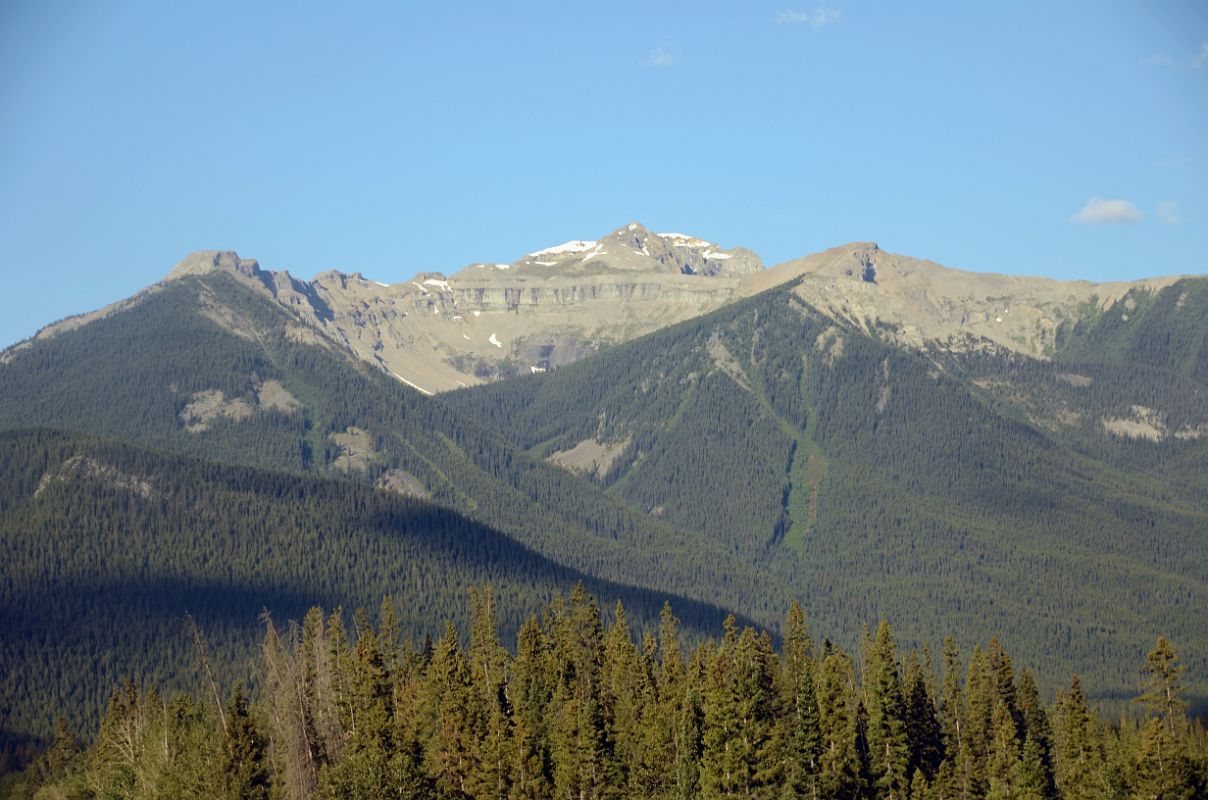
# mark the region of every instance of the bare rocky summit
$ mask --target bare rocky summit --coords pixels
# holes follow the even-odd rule
[[[433,393],[509,376],[538,372],[578,360],[606,344],[622,342],[715,309],[736,294],[745,277],[764,271],[759,257],[746,249],[726,249],[702,239],[676,233],[656,234],[633,222],[595,241],[574,241],[528,254],[510,264],[474,264],[451,276],[429,271],[403,283],[385,284],[356,273],[325,272],[306,282],[282,272],[269,272],[231,252],[205,251],[188,256],[167,278],[174,279],[215,270],[228,272],[255,289],[268,293],[329,340],[348,349],[422,392]],[[237,332],[239,322],[214,309],[209,317]]]
[[[299,318],[289,332],[296,340],[342,348],[427,394],[550,369],[576,361],[606,345],[620,343],[716,309],[731,300],[789,284],[802,302],[834,318],[915,348],[955,351],[1000,348],[1045,359],[1062,325],[1131,300],[1127,293],[1138,288],[1155,292],[1179,279],[1174,277],[1102,284],[969,272],[883,251],[873,242],[851,243],[766,269],[757,254],[743,248],[726,249],[704,239],[680,233],[654,233],[635,221],[595,240],[574,240],[527,254],[509,264],[477,263],[449,276],[434,271],[394,285],[368,279],[362,273],[322,272],[311,280],[296,279],[286,271],[269,271],[231,251],[199,251],[182,260],[164,281],[221,271],[273,299]],[[57,322],[0,355],[0,363],[13,359],[32,343],[127,309],[154,293],[158,285],[104,309]],[[249,339],[257,335],[253,326],[203,288],[197,297],[201,313],[222,328]]]
[[[836,319],[872,332],[874,327],[906,347],[966,351],[996,347],[1043,359],[1052,351],[1059,327],[1094,310],[1104,311],[1120,302],[1129,303],[1126,295],[1135,288],[1155,292],[1181,279],[1176,276],[1128,282],[1099,283],[962,271],[926,261],[883,251],[873,242],[847,244],[776,266],[747,280],[740,293],[746,296],[799,279],[792,292],[806,303]]]

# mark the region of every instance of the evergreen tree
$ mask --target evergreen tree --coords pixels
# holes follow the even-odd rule
[[[1189,800],[1196,796],[1196,780],[1192,766],[1168,731],[1168,727],[1162,720],[1154,718],[1147,725],[1138,751],[1132,788],[1132,797],[1138,800]]]
[[[514,729],[512,799],[517,800],[547,800],[554,794],[550,777],[550,758],[544,721],[549,710],[553,676],[546,671],[551,663],[545,638],[536,619],[531,617],[520,627],[513,670],[514,677],[507,687],[509,703],[513,709]]]
[[[508,701],[506,688],[509,657],[498,638],[494,590],[489,584],[481,590],[471,588],[471,645],[470,650],[471,680],[475,689],[475,702],[479,709],[475,717],[479,727],[475,732],[475,767],[468,781],[471,794],[476,796],[502,798],[508,795],[512,778],[513,752],[513,735],[512,710]]]
[[[779,781],[774,735],[775,705],[775,676],[778,666],[767,636],[758,636],[749,626],[738,635],[733,618],[727,620],[726,635],[710,672],[704,700],[705,732],[701,779],[703,797],[768,796],[769,788]]]
[[[993,734],[992,717],[997,702],[996,677],[990,671],[985,651],[975,644],[970,656],[965,689],[967,704],[962,744],[967,746],[970,757],[969,762],[970,785],[974,794],[984,793],[987,779],[986,763]]]
[[[910,787],[910,800],[929,800],[932,795],[932,789],[922,771],[917,769],[913,772]]]
[[[346,686],[349,716],[354,725],[340,759],[324,768],[321,778],[322,795],[331,798],[358,796],[397,797],[397,788],[391,756],[396,751],[393,739],[392,701],[393,691],[376,635],[363,611],[358,611],[354,618],[358,637],[351,658],[345,662],[346,675],[340,683]]]
[[[987,800],[1014,800],[1019,793],[1019,783],[1022,776],[1021,747],[1015,722],[1005,702],[1000,701],[996,707],[993,716],[993,734],[987,761]]]
[[[819,674],[818,701],[821,739],[820,782],[823,797],[847,800],[861,797],[863,792],[862,765],[857,745],[859,733],[858,704],[854,672],[850,658],[835,649],[824,656]]]
[[[1028,791],[1047,799],[1056,797],[1057,792],[1053,770],[1053,743],[1051,727],[1034,677],[1030,670],[1024,669],[1020,673],[1019,690],[1019,707],[1023,722],[1024,747],[1023,758],[1026,775],[1024,782]]]
[[[457,630],[449,623],[444,634],[436,644],[432,660],[426,672],[420,703],[423,741],[427,744],[425,752],[425,772],[432,779],[441,795],[453,798],[469,797],[469,778],[474,767],[474,751],[475,707],[472,691],[470,666],[458,643]]]
[[[781,676],[781,695],[780,706],[783,710],[779,736],[781,756],[784,760],[783,796],[787,798],[816,797],[819,791],[819,783],[821,740],[811,641],[806,629],[804,610],[794,600],[786,617]]]
[[[1017,794],[1021,800],[1047,800],[1056,796],[1056,790],[1051,767],[1046,758],[1044,748],[1037,743],[1037,739],[1030,730],[1026,735],[1021,754],[1017,778],[1015,782]]]
[[[910,749],[907,737],[905,706],[894,641],[889,623],[882,621],[878,626],[875,640],[867,647],[865,657],[865,705],[868,715],[867,735],[870,771],[874,784],[880,795],[888,800],[900,800],[908,794]]]
[[[1180,662],[1176,650],[1164,636],[1159,636],[1154,648],[1147,655],[1143,674],[1142,693],[1137,700],[1154,713],[1164,716],[1170,738],[1175,738],[1186,704],[1182,697],[1182,675],[1185,668]]]
[[[912,653],[904,680],[904,688],[906,700],[906,732],[910,753],[908,771],[912,774],[919,771],[929,781],[934,778],[937,768],[944,758],[944,742],[936,707],[928,688],[928,680],[916,656]]]
[[[322,609],[316,606],[308,610],[304,618],[301,630],[302,707],[301,712],[311,733],[309,748],[319,764],[334,762],[338,759],[345,740],[345,728],[340,717],[335,688],[337,684],[336,668],[328,638],[328,630]]]
[[[346,735],[355,731],[357,724],[354,705],[348,684],[352,654],[343,618],[343,609],[337,606],[327,618],[325,636],[327,648],[327,657],[330,665],[332,678],[331,695],[333,705],[335,709],[338,729]]]
[[[969,708],[963,677],[966,673],[961,661],[959,650],[952,637],[945,637],[943,657],[944,672],[940,718],[946,760],[940,765],[934,784],[942,796],[968,800],[977,794],[979,787],[977,770],[969,733]]]
[[[533,616],[521,626],[514,660],[497,640],[490,590],[471,596],[470,648],[463,653],[457,631],[450,623],[427,661],[405,643],[388,646],[389,608],[376,631],[362,610],[353,615],[355,641],[316,608],[282,637],[268,616],[256,707],[238,687],[221,714],[183,694],[168,700],[127,680],[114,694],[94,745],[81,755],[67,726],[60,725],[56,743],[15,787],[14,800],[196,798],[446,800],[588,800],[720,798],[882,800],[1079,800],[1093,798],[1184,800],[1205,796],[1208,732],[1181,713],[1177,662],[1167,646],[1152,654],[1144,696],[1152,716],[1141,724],[1129,717],[1110,727],[1091,712],[1078,677],[1047,714],[1030,671],[1015,672],[997,642],[974,654],[970,697],[995,700],[983,758],[973,755],[970,721],[961,717],[960,656],[948,644],[942,708],[934,708],[935,679],[914,653],[900,666],[888,624],[865,641],[865,681],[858,683],[849,658],[825,641],[815,662],[800,607],[790,608],[779,655],[769,636],[727,619],[722,640],[698,643],[685,665],[675,638],[673,617],[664,613],[660,642],[648,634],[638,649],[621,605],[610,625],[602,625],[592,598],[581,590],[551,605],[545,631]],[[342,730],[340,745],[328,753],[313,723],[327,697]],[[1168,720],[1171,707],[1179,712],[1173,736]]]
[[[1012,660],[996,637],[991,639],[986,650],[986,667],[988,679],[992,685],[995,698],[995,706],[1002,704],[1013,720],[1017,731],[1024,726],[1018,703],[1018,694]]]
[[[266,744],[253,722],[242,685],[237,685],[227,709],[223,749],[222,769],[224,796],[230,800],[268,800],[270,779],[268,770]]]
[[[643,761],[643,749],[646,743],[642,727],[642,711],[653,702],[653,688],[642,658],[638,652],[628,625],[622,603],[618,601],[614,613],[614,620],[606,635],[601,678],[603,689],[601,695],[605,705],[605,713],[622,782],[629,784],[626,768]]]
[[[402,659],[403,655],[402,644],[402,624],[397,612],[392,596],[388,594],[383,597],[379,609],[379,628],[378,639],[387,672],[392,675],[398,675],[403,669]]]
[[[572,591],[564,608],[554,607],[552,621],[555,631],[554,656],[558,681],[553,697],[554,714],[551,753],[554,766],[555,797],[591,800],[612,796],[620,790],[619,772],[601,701],[604,638],[598,608],[580,582]]]
[[[1064,800],[1089,800],[1103,796],[1106,792],[1103,751],[1094,728],[1094,721],[1088,709],[1079,678],[1075,676],[1067,694],[1061,699],[1058,710],[1058,757],[1057,784]]]
[[[670,796],[676,800],[693,800],[700,796],[700,764],[704,749],[704,728],[705,722],[702,697],[694,685],[688,685],[679,708],[679,717],[676,721],[674,736],[674,755],[672,764],[673,784]]]

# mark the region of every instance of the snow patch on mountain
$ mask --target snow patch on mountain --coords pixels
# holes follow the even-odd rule
[[[532,257],[548,255],[569,254],[581,253],[593,249],[598,243],[594,240],[590,241],[582,240],[573,240],[557,246],[544,249],[528,254],[528,256]]]

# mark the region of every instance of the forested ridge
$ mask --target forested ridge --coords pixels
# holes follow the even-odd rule
[[[773,552],[815,619],[835,630],[849,630],[866,620],[890,615],[912,640],[937,642],[947,630],[982,639],[999,635],[1047,674],[1074,667],[1108,693],[1126,693],[1130,680],[1119,654],[1141,654],[1157,629],[1184,641],[1196,674],[1208,667],[1208,631],[1197,618],[1208,602],[1208,438],[1173,432],[1208,430],[1208,391],[1191,362],[1167,340],[1201,341],[1208,330],[1203,318],[1208,281],[1183,281],[1133,307],[1137,328],[1124,328],[1102,316],[1061,335],[1066,347],[1047,363],[1000,352],[913,353],[875,335],[838,325],[780,288],[549,373],[451,393],[446,402],[541,457],[569,450],[588,440],[625,448],[605,468],[582,477],[664,519],[723,541],[754,559]],[[1162,441],[1108,435],[1101,420],[1136,416],[1135,405],[1150,408],[1169,434]]]
[[[1093,712],[1077,675],[1048,703],[1028,668],[1019,669],[996,638],[964,654],[950,638],[940,652],[900,652],[888,622],[863,632],[858,657],[811,635],[800,605],[788,609],[782,644],[727,617],[717,638],[685,648],[670,606],[664,607],[657,630],[636,638],[619,603],[605,625],[595,600],[580,586],[524,621],[510,650],[498,638],[497,603],[490,587],[472,591],[468,627],[448,626],[437,641],[414,642],[402,635],[397,605],[386,597],[375,626],[366,615],[310,610],[299,625],[264,616],[263,644],[256,663],[258,693],[210,684],[197,694],[165,695],[147,683],[127,682],[114,690],[104,718],[86,750],[68,726],[60,724],[53,747],[23,774],[7,780],[13,798],[426,798],[839,798],[1080,800],[1084,798],[1196,798],[1208,791],[1208,731],[1185,715],[1182,666],[1174,645],[1160,637],[1136,670],[1137,696],[1131,714],[1110,720]]]
[[[47,427],[104,436],[210,460],[374,483],[398,474],[434,501],[501,532],[553,560],[592,576],[724,604],[771,625],[790,595],[764,568],[719,543],[657,520],[547,464],[526,455],[492,431],[329,344],[298,337],[299,322],[283,308],[221,272],[169,282],[126,311],[38,342],[0,365],[0,429]],[[244,401],[251,410],[241,417],[215,415],[200,429],[185,424],[186,410],[199,394],[222,392],[223,402]],[[257,399],[269,381],[279,382],[296,401],[288,407],[257,407]],[[361,432],[355,446],[360,460],[350,465],[337,443],[350,428]]]
[[[655,627],[662,604],[670,598],[680,609],[692,637],[713,630],[726,614],[716,606],[599,578],[558,564],[488,527],[444,507],[361,484],[202,461],[78,435],[35,431],[0,433],[0,625],[4,646],[0,650],[0,751],[49,737],[60,714],[80,730],[97,724],[111,688],[125,676],[140,676],[169,691],[200,686],[201,666],[193,655],[196,632],[205,638],[217,678],[225,684],[252,680],[251,659],[257,641],[256,616],[266,609],[283,618],[300,617],[312,603],[375,608],[382,595],[392,594],[399,603],[398,623],[408,636],[439,635],[445,620],[464,622],[466,588],[489,580],[506,609],[498,621],[513,632],[555,592],[581,581],[599,597],[625,601],[639,627]]]

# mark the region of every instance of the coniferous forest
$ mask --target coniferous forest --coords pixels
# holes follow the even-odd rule
[[[1051,364],[987,353],[916,353],[893,346],[891,333],[840,326],[782,292],[765,293],[558,370],[430,399],[324,341],[296,336],[296,317],[235,277],[217,272],[163,284],[123,311],[5,353],[0,379],[0,797],[677,797],[1000,798],[1197,797],[1205,794],[1205,630],[1208,439],[1175,435],[1162,442],[1108,437],[1098,419],[1160,406],[1172,431],[1195,431],[1208,408],[1202,360],[1169,343],[1203,339],[1208,283],[1181,284],[1135,306],[1135,329],[1100,318],[1066,331]],[[615,450],[609,467],[575,474],[554,457],[586,444]]]
[[[0,704],[0,800],[1208,800],[1208,0],[1051,4],[928,2],[331,3],[0,0]]]
[[[664,606],[657,629],[637,639],[621,604],[605,616],[581,585],[522,623],[513,648],[505,648],[497,633],[499,608],[492,588],[471,589],[468,629],[448,625],[439,639],[416,642],[401,635],[399,611],[387,596],[374,624],[362,609],[349,617],[314,606],[299,624],[263,616],[263,643],[256,664],[256,691],[208,682],[194,694],[162,695],[155,686],[128,681],[114,692],[90,747],[63,722],[50,749],[8,789],[17,798],[567,798],[1028,798],[1197,798],[1208,788],[1208,732],[1186,716],[1182,667],[1174,645],[1160,637],[1143,663],[1133,712],[1117,720],[1095,714],[1076,675],[1051,703],[1041,697],[1035,678],[994,639],[965,653],[949,638],[941,652],[899,652],[889,623],[864,631],[858,654],[812,638],[801,606],[789,607],[781,641],[727,618],[717,636],[686,647],[670,606]]]

